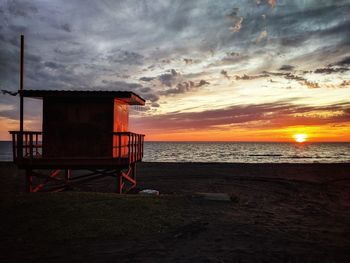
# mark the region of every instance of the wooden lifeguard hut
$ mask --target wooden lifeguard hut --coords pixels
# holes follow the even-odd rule
[[[116,178],[116,192],[121,193],[127,192],[136,186],[136,163],[141,161],[143,157],[143,149],[144,135],[128,132],[129,105],[144,105],[146,101],[133,92],[125,91],[39,90],[23,90],[23,47],[24,39],[22,35],[21,40],[21,64],[20,87],[19,93],[20,97],[20,131],[11,131],[13,146],[13,159],[20,169],[25,169],[26,177],[26,190],[29,192],[61,190],[80,182],[100,178],[104,176],[111,176]],[[43,103],[42,131],[23,131],[23,101],[24,97],[41,99]],[[76,176],[71,172],[75,170],[89,171],[85,174],[80,171]]]

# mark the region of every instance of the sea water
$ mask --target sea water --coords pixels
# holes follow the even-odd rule
[[[143,161],[148,162],[215,162],[238,163],[329,163],[350,162],[350,143],[273,143],[251,142],[145,142],[144,149],[144,156]],[[11,142],[5,141],[0,142],[0,161],[12,161],[12,146]]]

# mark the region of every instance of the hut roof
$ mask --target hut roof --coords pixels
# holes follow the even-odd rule
[[[28,97],[42,99],[42,98],[51,97],[74,98],[117,98],[123,101],[128,104],[133,105],[145,105],[145,100],[141,97],[133,92],[127,91],[118,91],[96,90],[23,90],[19,91],[24,97]]]

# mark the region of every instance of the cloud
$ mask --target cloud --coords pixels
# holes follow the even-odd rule
[[[263,3],[268,4],[273,8],[276,6],[277,2],[277,0],[256,0],[256,4],[259,5]]]
[[[63,31],[70,32],[68,33],[72,32],[71,26],[69,24],[65,23],[66,24],[62,24],[60,27]]]
[[[240,54],[236,52],[230,51],[232,52],[229,52],[225,53],[229,56],[233,57],[237,57],[241,55]]]
[[[315,70],[314,69],[314,73],[319,74],[327,74],[338,73],[338,72],[342,73],[346,71],[350,70],[349,68],[343,67],[336,67],[338,68],[331,67],[327,67],[325,68],[319,68]]]
[[[145,87],[138,83],[131,83],[123,81],[115,81],[103,80],[102,82],[103,86],[96,87],[96,89],[101,90],[115,90],[128,91],[132,91],[138,94],[146,100],[146,102],[149,101],[153,103],[159,100],[159,96],[148,87]]]
[[[340,87],[345,88],[349,88],[350,86],[350,80],[343,80],[341,84],[340,83]]]
[[[178,83],[174,88],[170,88],[160,93],[162,95],[168,96],[171,95],[178,94],[182,94],[187,92],[194,88],[195,86],[193,82],[181,82],[183,83]]]
[[[51,69],[55,70],[60,69],[64,69],[65,67],[66,66],[58,63],[57,63],[49,61],[45,62],[44,61],[44,66],[45,66]]]
[[[320,85],[316,82],[309,81],[307,80],[303,80],[302,83],[307,86],[307,87],[311,89],[320,88]]]
[[[223,126],[241,126],[250,128],[251,123],[259,120],[259,124],[255,125],[251,128],[278,128],[299,125],[314,125],[347,123],[350,118],[350,103],[342,103],[319,107],[300,105],[295,105],[287,101],[279,101],[281,102],[268,103],[257,105],[237,105],[221,109],[198,112],[181,112],[166,114],[155,116],[143,116],[142,129],[157,129],[157,127],[162,127],[162,130],[178,130],[201,129],[208,129]]]
[[[264,74],[256,75],[247,75],[245,74],[242,76],[235,75],[235,79],[238,80],[250,80],[254,79],[263,78],[269,77],[269,74],[265,73]]]
[[[350,65],[350,57],[347,57],[343,59],[336,63],[336,65],[342,66],[346,65]]]
[[[185,81],[177,84],[174,88],[170,88],[160,92],[160,95],[168,96],[170,95],[183,94],[187,92],[196,90],[198,88],[207,85],[211,84],[210,83],[204,80],[200,80],[197,84],[195,82],[191,81]]]
[[[197,85],[197,87],[200,87],[205,85],[209,85],[210,83],[204,80],[200,80],[200,81]]]
[[[224,76],[225,78],[230,79],[230,76],[229,76],[227,71],[225,70],[221,70],[220,74]]]
[[[115,63],[132,65],[138,64],[136,65],[141,65],[144,57],[138,53],[126,50],[119,49],[115,49],[110,51],[106,58],[108,62]]]
[[[172,69],[167,73],[163,74],[158,77],[159,81],[164,85],[168,87],[171,87],[175,83],[177,79],[180,74],[174,69]]]
[[[282,65],[279,69],[279,70],[284,71],[292,71],[295,67],[291,65]]]
[[[193,60],[188,58],[185,58],[183,59],[186,64],[192,64],[193,62]]]
[[[243,16],[238,16],[238,14],[239,8],[233,8],[229,15],[228,16],[229,19],[233,21],[233,26],[230,27],[229,30],[234,33],[239,32],[242,26],[242,25],[244,18]]]
[[[259,43],[263,40],[267,38],[268,34],[266,30],[263,30],[256,39],[256,43]]]
[[[242,23],[244,19],[243,17],[240,17],[235,21],[233,26],[229,28],[230,31],[234,33],[239,32],[242,26]]]
[[[38,12],[38,10],[36,6],[30,1],[24,1],[13,0],[9,1],[6,1],[7,6],[7,10],[11,15],[23,17],[27,17]]]
[[[146,82],[149,82],[157,78],[153,77],[141,77],[139,80]]]

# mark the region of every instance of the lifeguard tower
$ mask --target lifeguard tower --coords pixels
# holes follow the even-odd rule
[[[25,170],[26,176],[26,192],[51,191],[58,191],[83,181],[96,179],[106,176],[112,176],[116,178],[116,192],[121,193],[127,192],[136,186],[136,163],[141,161],[143,156],[143,149],[144,135],[128,132],[129,105],[144,105],[146,101],[136,94],[128,91],[64,90],[23,90],[23,36],[21,36],[21,64],[20,87],[19,93],[20,97],[20,131],[11,131],[13,146],[13,158],[18,167]],[[41,99],[43,102],[42,131],[23,131],[23,101],[24,97]],[[78,175],[74,176],[73,170],[83,170],[89,172],[84,174],[80,171]]]

